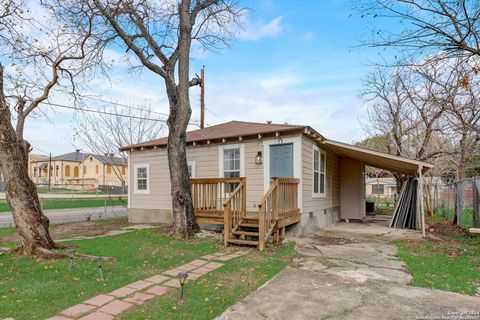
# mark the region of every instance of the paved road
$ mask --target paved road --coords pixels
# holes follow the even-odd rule
[[[118,194],[102,194],[104,193],[96,194],[87,194],[65,193],[60,194],[54,193],[40,193],[38,195],[40,199],[95,199],[114,198],[127,198],[126,194],[122,195]],[[7,198],[6,197],[5,193],[1,192],[0,193],[0,200],[4,200]]]
[[[61,209],[49,210],[45,210],[44,212],[50,220],[50,224],[57,224],[61,223],[85,221],[87,216],[90,215],[92,220],[96,220],[101,219],[119,217],[128,217],[128,209],[123,206],[114,206],[110,207],[107,207],[106,214],[105,213],[105,207],[89,208]],[[4,212],[6,213],[0,213],[0,227],[14,226],[13,219],[11,213]]]

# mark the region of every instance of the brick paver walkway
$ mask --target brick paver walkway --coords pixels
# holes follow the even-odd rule
[[[195,280],[225,265],[214,260],[224,262],[244,255],[249,252],[244,250],[229,252],[220,252],[204,256],[185,264],[166,271],[161,274],[155,275],[143,280],[139,280],[124,286],[106,294],[100,294],[85,301],[62,311],[57,315],[46,320],[71,320],[75,319],[84,320],[112,320],[119,314],[145,302],[153,298],[164,295],[180,286],[177,274],[182,271],[186,271],[189,275],[187,281]]]

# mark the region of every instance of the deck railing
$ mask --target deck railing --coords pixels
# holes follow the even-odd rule
[[[192,198],[195,214],[216,217],[214,216],[222,217],[224,213],[224,208],[223,204],[244,178],[202,178],[198,179],[191,179],[191,186]]]
[[[273,178],[273,183],[258,205],[259,211],[259,250],[263,250],[268,237],[275,231],[278,219],[283,218],[289,215],[299,212],[298,203],[298,189],[299,179],[289,178]],[[276,230],[275,237],[275,242],[278,242],[278,230]]]
[[[229,245],[228,244],[228,239],[232,238],[233,236],[232,232],[236,230],[241,221],[246,215],[246,178],[241,178],[240,182],[233,192],[230,195],[223,203],[224,209],[224,238],[225,246]]]

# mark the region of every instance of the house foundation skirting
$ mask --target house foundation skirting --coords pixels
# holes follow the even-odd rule
[[[321,229],[331,225],[339,221],[340,217],[340,206],[334,206],[336,207],[324,208],[319,208],[309,212],[303,212],[301,217],[301,221],[297,224],[293,226],[292,230],[295,235],[300,236],[311,234]]]

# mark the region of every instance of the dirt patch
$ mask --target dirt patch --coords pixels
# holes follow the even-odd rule
[[[79,236],[89,236],[87,237],[102,235],[112,230],[116,230],[133,225],[126,220],[128,219],[113,219],[111,220],[88,222],[79,222],[55,225],[50,226],[50,231],[53,239],[72,238]],[[15,243],[19,241],[17,233],[12,233],[0,237],[0,242],[8,243],[15,242]]]
[[[461,227],[449,221],[445,220],[446,221],[436,221],[428,222],[428,226],[427,230],[431,233],[436,234],[453,234],[465,236],[468,235],[467,231]]]
[[[354,241],[350,239],[337,236],[330,235],[323,233],[325,234],[317,234],[319,233],[312,235],[311,237],[315,242],[316,244],[321,245],[341,245],[354,243],[356,241]]]

